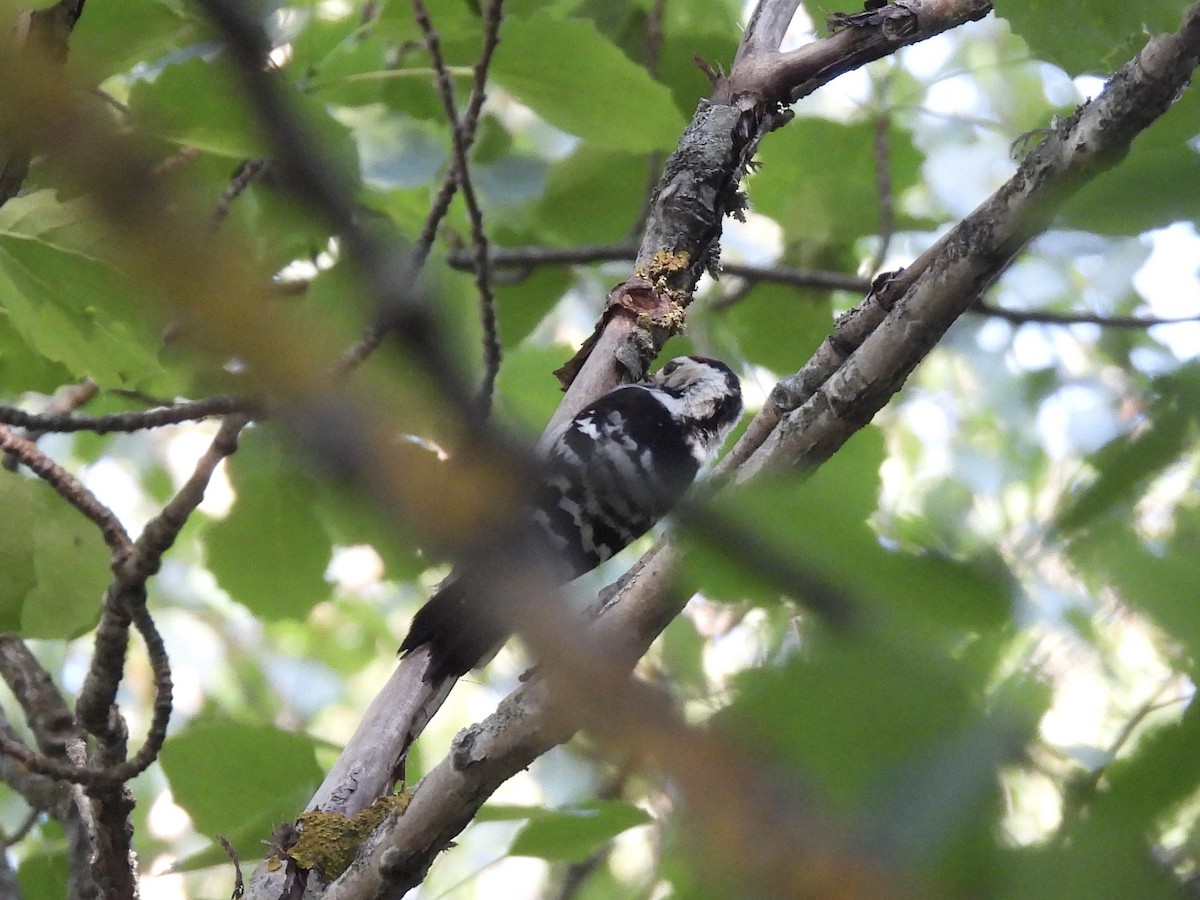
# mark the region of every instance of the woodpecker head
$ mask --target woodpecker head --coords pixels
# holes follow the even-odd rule
[[[694,452],[705,459],[718,450],[741,415],[743,409],[739,379],[727,365],[718,360],[701,356],[684,356],[670,360],[651,380],[651,384],[668,397],[671,410],[692,433],[695,438]]]

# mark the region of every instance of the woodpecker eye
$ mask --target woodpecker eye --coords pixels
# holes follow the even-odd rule
[[[669,376],[682,365],[682,360],[672,360],[663,367],[661,371],[661,376]]]

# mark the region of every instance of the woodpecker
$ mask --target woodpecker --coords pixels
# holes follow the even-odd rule
[[[741,416],[743,407],[739,379],[725,363],[702,355],[673,358],[645,383],[618,386],[578,414],[557,436],[543,456],[530,514],[534,534],[564,583],[592,570],[648,531],[677,504],[703,466],[714,457]],[[487,599],[471,595],[452,574],[418,612],[399,650],[403,655],[428,644],[431,660],[425,674],[426,682],[461,675],[480,664],[507,635],[492,617],[472,616],[472,608]]]

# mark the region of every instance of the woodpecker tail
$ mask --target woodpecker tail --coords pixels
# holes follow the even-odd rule
[[[433,683],[449,676],[459,677],[485,662],[489,655],[507,636],[507,632],[487,615],[480,613],[479,605],[471,602],[468,592],[458,580],[453,578],[441,586],[415,615],[409,630],[400,647],[400,654],[405,655],[421,646],[429,645],[430,662],[422,680]]]

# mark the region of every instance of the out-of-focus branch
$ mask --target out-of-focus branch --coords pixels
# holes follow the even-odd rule
[[[979,300],[966,311],[1003,320],[1016,325],[1031,324],[1066,326],[1086,324],[1109,328],[1138,330],[1167,325],[1198,321],[1200,315],[1174,318],[1151,316],[1126,316],[1079,312],[1056,312],[1041,310],[1019,310],[1002,307]]]
[[[506,699],[493,716],[459,734],[450,755],[422,780],[404,815],[397,819],[370,853],[327,890],[326,899],[399,897],[420,881],[436,853],[446,846],[497,786],[538,755],[566,739],[580,726],[650,763],[679,786],[693,817],[689,826],[710,869],[726,876],[735,871],[748,896],[828,897],[836,884],[844,897],[907,897],[908,889],[882,858],[869,862],[854,852],[833,818],[803,786],[786,780],[709,730],[686,727],[674,714],[668,696],[628,676],[629,669],[688,598],[668,588],[673,551],[661,546],[648,554],[618,589],[584,640],[560,605],[541,605],[519,624],[539,661],[539,677]]]
[[[42,70],[46,77],[60,78],[62,67],[67,58],[69,36],[84,8],[85,0],[60,0],[55,4],[43,9],[20,12],[11,40],[5,35],[5,44],[17,51],[11,55],[21,57],[23,63],[32,62]],[[31,156],[29,136],[16,129],[0,129],[0,206],[17,194],[28,172]],[[8,86],[13,84],[6,69],[6,60],[0,57],[0,76]]]

